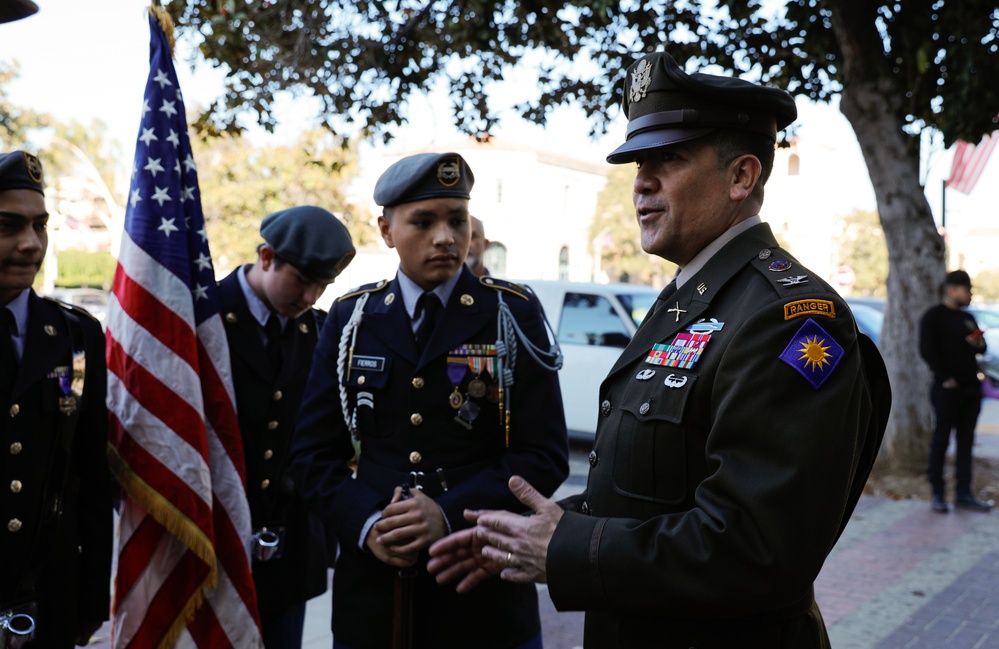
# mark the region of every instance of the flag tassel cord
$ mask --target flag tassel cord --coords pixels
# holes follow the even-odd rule
[[[175,42],[174,25],[170,16],[160,4],[159,0],[153,0],[149,10],[156,19],[167,38],[171,54],[173,54]]]

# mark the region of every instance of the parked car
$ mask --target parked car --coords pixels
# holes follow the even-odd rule
[[[967,311],[973,315],[979,327],[983,332],[987,347],[986,352],[978,357],[981,370],[992,380],[995,385],[999,386],[999,310],[984,306],[974,305],[967,308]]]
[[[653,306],[660,291],[652,287],[632,284],[602,284],[561,281],[528,281],[519,282],[530,287],[538,296],[561,347],[563,358],[563,367],[559,374],[567,426],[572,437],[591,436],[595,433],[599,404],[599,386],[634,334],[642,320]]]
[[[57,287],[45,295],[50,297],[85,309],[92,315],[104,326],[109,302],[109,293],[100,289],[86,288],[71,288]]]
[[[884,315],[884,301],[876,298],[866,298],[846,297],[845,299],[853,314],[860,332],[866,334],[877,345],[879,341]]]

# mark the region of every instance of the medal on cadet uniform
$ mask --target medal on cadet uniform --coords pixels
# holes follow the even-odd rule
[[[73,353],[73,366],[57,366],[48,374],[48,378],[57,378],[62,396],[58,397],[58,411],[67,417],[77,411],[79,399],[82,398],[85,379],[86,362],[85,352],[81,350]]]
[[[479,415],[482,408],[472,401],[465,401],[460,408],[458,413],[455,418],[455,422],[461,425],[470,431],[472,428],[472,423]]]
[[[468,387],[468,394],[474,398],[481,398],[485,396],[487,388],[485,382],[478,378],[476,378],[469,382]]]
[[[456,385],[453,392],[449,397],[449,403],[453,409],[457,409],[461,407],[465,400],[459,390],[458,386]]]
[[[452,408],[457,409],[464,403],[465,399],[461,393],[459,387],[467,370],[464,357],[448,355],[447,360],[447,371],[448,377],[454,388],[454,390],[449,397],[449,403]]]

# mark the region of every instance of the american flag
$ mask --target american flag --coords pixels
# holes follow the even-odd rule
[[[981,142],[976,146],[963,141],[958,141],[955,149],[950,176],[946,183],[946,187],[965,193],[970,193],[974,187],[983,171],[999,138],[999,132],[985,135]]]
[[[110,462],[126,492],[120,519],[119,556],[115,584],[113,640],[115,648],[189,647],[262,647],[249,555],[250,517],[245,491],[245,466],[235,407],[229,356],[201,206],[196,169],[188,137],[185,111],[167,37],[157,18],[170,19],[155,7],[150,13],[150,70],[145,93],[125,222],[107,324],[108,404],[111,421]]]

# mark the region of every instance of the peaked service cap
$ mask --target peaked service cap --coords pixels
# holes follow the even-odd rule
[[[466,161],[458,153],[424,153],[408,156],[394,163],[379,177],[374,190],[374,199],[376,204],[383,207],[389,207],[434,198],[470,198],[470,192],[474,182],[474,176]]]
[[[2,0],[0,3],[0,23],[12,22],[32,15],[39,10],[38,5],[31,0]]]
[[[667,52],[656,52],[642,58],[629,67],[625,81],[623,108],[629,119],[626,142],[609,154],[606,159],[611,165],[635,161],[638,152],[701,137],[717,129],[734,129],[760,133],[775,141],[777,131],[786,127],[797,118],[797,110],[792,97],[785,91],[732,77],[700,73],[687,74]]]

